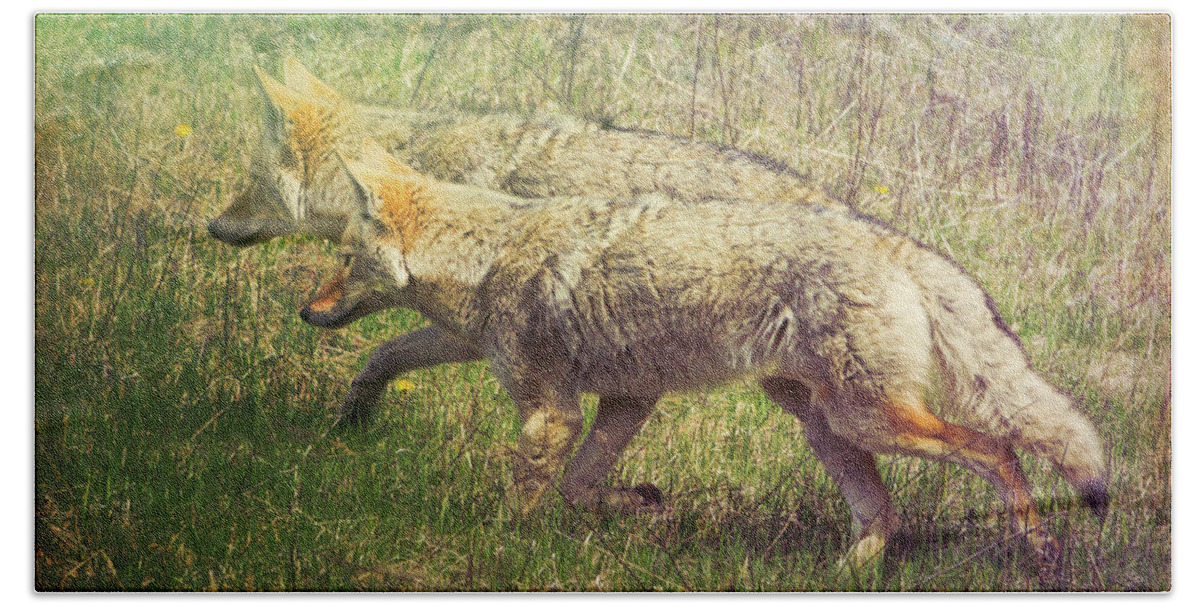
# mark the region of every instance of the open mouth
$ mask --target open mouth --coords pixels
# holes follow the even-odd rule
[[[351,257],[347,257],[345,266],[329,281],[319,287],[313,299],[299,313],[302,319],[309,324],[323,328],[334,329],[343,327],[363,316],[385,308],[377,299],[367,294],[347,294],[347,279]]]
[[[341,301],[331,301],[320,299],[315,300],[304,307],[299,313],[302,320],[314,326],[329,329],[339,329],[348,325],[358,319],[384,308],[384,307],[372,299],[368,298],[360,300],[349,306],[343,306]]]
[[[345,296],[340,276],[321,288],[313,300],[302,309],[299,313],[302,320],[312,325],[328,329],[339,329],[363,317],[388,308],[389,304],[375,295],[367,293],[357,297]]]
[[[328,329],[338,329],[344,327],[359,317],[351,314],[345,314],[351,311],[339,311],[337,307],[327,310],[321,310],[315,309],[311,303],[302,309],[299,314],[302,320],[311,325]]]

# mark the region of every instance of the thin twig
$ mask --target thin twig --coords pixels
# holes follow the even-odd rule
[[[565,88],[565,98],[568,102],[572,99],[574,77],[576,69],[577,55],[583,30],[584,22],[586,15],[579,15],[575,20],[574,26],[572,32],[569,50],[567,81]]]
[[[443,16],[441,22],[438,34],[423,65],[409,100],[410,105],[414,102],[420,90],[429,67],[441,47],[442,41],[445,33],[448,28],[448,16]]]
[[[689,139],[694,139],[695,134],[696,99],[699,73],[702,63],[702,57],[701,53],[703,44],[703,15],[697,15],[697,37],[694,67],[692,82],[691,98],[689,118]]]

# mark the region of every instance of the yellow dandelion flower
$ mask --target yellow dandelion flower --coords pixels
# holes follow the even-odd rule
[[[415,384],[408,380],[402,379],[396,381],[393,385],[393,390],[397,392],[407,392],[412,390],[415,388]]]
[[[174,134],[178,137],[182,138],[186,138],[192,134],[192,130],[190,126],[186,124],[181,123],[176,126],[174,130]]]
[[[92,287],[95,283],[94,279],[90,277],[85,277],[79,281],[79,284],[84,287]]]
[[[881,185],[877,185],[874,189],[877,193],[886,195],[889,191],[887,186]]]

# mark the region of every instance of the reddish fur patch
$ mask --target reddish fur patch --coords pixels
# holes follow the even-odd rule
[[[319,288],[315,297],[307,307],[314,312],[326,312],[334,308],[344,296],[346,283],[345,271],[341,270],[332,280],[324,284]]]
[[[289,112],[290,140],[293,150],[303,172],[304,185],[311,184],[318,169],[332,157],[338,128],[338,112],[336,107],[309,102],[298,104]]]
[[[895,430],[897,435],[908,448],[926,452],[935,456],[949,456],[982,464],[999,475],[1003,482],[1014,494],[1014,508],[1024,509],[1028,500],[1028,484],[1011,447],[998,439],[958,425],[946,422],[923,408],[899,404],[889,404],[885,410],[888,420]]]
[[[1006,465],[1008,448],[998,439],[955,424],[948,423],[922,407],[898,403],[888,404],[885,411],[888,420],[899,436],[912,445],[938,446],[933,451],[943,451],[949,454],[958,453],[969,459],[983,461],[995,466]]]
[[[916,437],[933,438],[948,440],[947,433],[949,426],[939,418],[923,408],[910,406],[898,403],[887,403],[885,407],[885,413],[891,426],[900,433]]]
[[[380,220],[401,239],[402,251],[408,252],[421,228],[419,200],[427,196],[427,188],[423,179],[401,179],[392,177],[384,180],[380,185],[378,194],[381,200],[379,211]]]

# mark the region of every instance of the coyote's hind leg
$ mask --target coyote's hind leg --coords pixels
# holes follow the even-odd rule
[[[810,388],[798,381],[776,377],[762,379],[761,383],[767,395],[786,411],[798,417],[804,425],[805,437],[818,458],[844,495],[851,512],[855,536],[854,544],[841,561],[853,566],[864,566],[881,555],[886,543],[896,526],[896,517],[889,497],[878,471],[874,455],[856,447],[833,432],[825,418],[822,408],[812,403]]]
[[[871,412],[870,419],[860,419],[845,426],[854,441],[875,452],[889,451],[959,464],[991,483],[1003,499],[1010,515],[1011,527],[1028,541],[1044,562],[1055,562],[1061,557],[1058,542],[1043,528],[1027,479],[1011,446],[1002,440],[943,420],[926,409],[921,400],[913,397],[875,401],[875,408],[859,395],[854,404],[844,402],[838,405],[836,411],[844,414],[853,412],[852,416]]]

